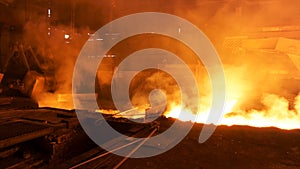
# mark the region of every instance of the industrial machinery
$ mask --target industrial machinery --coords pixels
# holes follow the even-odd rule
[[[232,58],[233,62],[228,61],[230,64],[238,66],[245,65],[249,70],[249,76],[244,78],[255,85],[252,86],[256,86],[259,88],[250,88],[253,90],[260,90],[261,94],[265,92],[270,93],[274,93],[285,98],[290,102],[290,106],[293,106],[294,99],[300,91],[300,28],[298,24],[293,26],[284,26],[260,27],[252,28],[251,31],[247,32],[243,35],[227,37],[224,39],[223,48],[223,53],[230,56],[227,58]],[[261,96],[254,92],[248,91],[246,100],[257,100],[251,104],[251,102],[239,103],[245,110],[254,108],[259,109],[262,107],[257,101],[259,101]],[[257,82],[253,82],[253,80],[258,80]]]
[[[7,59],[2,70],[2,80],[1,78],[2,93],[5,95],[13,95],[13,92],[16,96],[19,91],[19,95],[23,94],[24,95],[31,97],[34,91],[32,90],[37,90],[37,84],[43,84],[38,81],[44,81],[42,75],[43,71],[41,68],[40,62],[30,46],[24,50],[24,44],[19,44],[14,47],[11,55],[7,57]]]
[[[238,28],[254,14],[253,9],[260,8],[262,4],[275,5],[281,0],[233,0],[195,1],[182,1],[173,8],[172,4],[162,5],[164,1],[157,2],[153,1],[134,1],[130,3],[118,1],[102,1],[98,9],[96,1],[62,1],[42,0],[0,0],[0,16],[0,164],[1,168],[62,168],[84,166],[96,157],[107,155],[105,151],[97,146],[85,133],[81,127],[74,110],[59,109],[46,107],[40,108],[36,100],[36,96],[43,91],[54,93],[57,89],[55,74],[56,62],[39,54],[36,49],[41,44],[37,43],[33,46],[22,38],[25,28],[30,21],[43,22],[40,27],[42,36],[46,36],[48,41],[55,46],[58,41],[65,45],[56,51],[67,52],[67,46],[72,46],[76,40],[76,28],[82,26],[98,28],[103,24],[116,18],[137,12],[151,11],[151,10],[179,15],[194,23],[217,42],[225,40],[219,54],[227,57],[224,63],[238,66],[244,63],[246,58],[248,64],[263,66],[259,68],[266,72],[259,72],[266,76],[263,80],[280,86],[266,86],[271,93],[273,89],[280,89],[285,98],[292,98],[300,92],[300,25],[256,27],[241,34]],[[160,115],[165,109],[164,105],[159,105],[151,109],[147,105],[143,114],[139,117],[141,122],[147,122],[147,118],[155,121],[147,123],[136,123],[125,118],[124,112],[115,112],[104,115],[103,119],[92,118],[95,114],[104,112],[100,110],[81,110],[92,115],[84,119],[93,124],[100,125],[104,120],[120,132],[129,136],[142,137],[151,137],[158,129],[159,125],[158,121],[162,119],[168,121]],[[97,73],[104,75],[97,78],[96,92],[103,105],[99,104],[100,109],[114,108],[111,96],[111,78],[116,69],[117,63],[121,61],[120,55],[125,55],[121,47],[116,53],[106,55],[103,60],[102,69]],[[158,44],[165,42],[165,46],[172,48],[175,53],[179,51],[171,42],[154,37],[152,41]],[[94,164],[86,168],[99,167],[110,165],[119,160],[111,159],[100,161],[101,165]],[[70,93],[62,93],[55,101],[67,102],[73,99]],[[147,48],[149,44],[136,41],[130,47],[130,42],[125,42],[124,48],[129,49],[140,45]],[[151,90],[144,90],[138,81],[132,88],[138,92]],[[95,97],[94,93],[84,93],[79,95],[89,101],[90,97]],[[250,91],[246,99],[259,100],[258,96],[252,96]],[[247,102],[243,107],[251,109],[259,104],[252,105]],[[226,32],[230,27],[235,27],[229,36]],[[113,139],[114,146],[119,149],[118,140]],[[201,65],[197,62],[193,62],[196,71]],[[102,17],[88,17],[92,13]],[[129,113],[133,110],[127,110],[128,116],[137,116]],[[229,21],[233,23],[238,22],[238,26],[232,26]],[[186,8],[181,11],[177,11],[177,7]],[[93,35],[92,30],[84,36]],[[179,53],[183,55],[191,55],[191,50],[190,53]],[[167,147],[167,144],[159,143],[163,147]],[[34,26],[30,31],[36,31]],[[55,31],[62,32],[55,35]],[[139,81],[146,81],[140,77]],[[69,30],[56,30],[70,28]],[[232,146],[233,139],[229,142]],[[137,9],[131,9],[133,5]],[[65,77],[71,77],[68,73]],[[80,6],[75,3],[82,3]],[[217,137],[222,139],[222,135]],[[223,140],[222,144],[228,140]]]

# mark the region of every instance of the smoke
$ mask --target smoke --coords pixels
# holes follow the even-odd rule
[[[69,2],[56,2],[57,25],[49,29],[49,23],[46,17],[34,16],[35,18],[25,24],[23,36],[27,43],[32,45],[43,62],[43,66],[47,75],[51,74],[50,68],[54,68],[53,75],[47,76],[51,87],[51,95],[47,90],[38,95],[38,100],[57,100],[57,94],[64,94],[71,93],[71,86],[74,63],[82,46],[88,38],[87,33],[94,32],[89,27],[95,30],[99,28],[104,24],[116,18],[137,12],[155,11],[175,14],[188,20],[197,26],[209,37],[216,47],[224,64],[227,87],[227,100],[236,102],[232,111],[238,112],[244,116],[259,112],[263,115],[281,114],[285,112],[287,116],[299,113],[300,105],[300,96],[297,96],[300,90],[298,78],[299,72],[289,59],[287,55],[274,52],[265,52],[275,50],[275,46],[272,41],[263,48],[259,48],[259,40],[249,41],[242,39],[239,46],[234,46],[232,50],[223,50],[225,39],[232,36],[239,36],[244,35],[248,37],[262,36],[255,31],[267,26],[283,26],[296,25],[300,23],[299,17],[300,13],[298,9],[299,1],[295,0],[291,2],[280,1],[262,2],[230,0],[226,1],[184,1],[176,0],[171,2],[165,1],[153,1],[147,0],[143,1],[133,0],[130,4],[126,1],[115,1],[114,5],[109,1],[77,1],[73,5],[75,13],[74,24],[77,29],[71,28],[71,10]],[[194,71],[201,97],[200,102],[201,112],[207,110],[211,103],[211,87],[207,73],[202,65],[193,61],[193,53],[182,46],[178,46],[178,42],[169,41],[161,37],[152,37],[152,41],[145,41],[150,38],[141,36],[139,39],[127,40],[124,46],[113,50],[117,57],[124,57],[135,49],[142,49],[148,47],[160,47],[170,51],[182,57],[192,67],[194,62],[198,67],[198,72]],[[132,102],[135,106],[148,104],[148,94],[153,89],[160,88],[166,93],[168,101],[178,103],[180,96],[179,90],[172,78],[161,72],[151,71],[138,76],[132,82],[130,92]],[[109,86],[114,67],[110,66],[118,63],[121,59],[115,62],[108,61],[99,68],[98,79],[102,93],[101,97],[105,100],[111,100],[109,94],[110,90]],[[63,35],[70,34],[70,39],[66,40]],[[105,71],[100,68],[106,69],[105,66],[111,70]],[[280,107],[282,111],[276,111]],[[50,30],[51,36],[47,35]],[[179,47],[174,50],[174,46]]]
[[[300,126],[299,122],[300,118],[299,108],[300,104],[299,100],[300,94],[294,99],[296,100],[293,105],[291,109],[291,102],[285,98],[274,94],[265,93],[261,98],[261,102],[264,107],[265,108],[261,110],[253,109],[247,111],[243,110],[235,110],[235,112],[230,113],[226,114],[224,118],[221,123],[228,125],[248,125],[260,127],[266,127],[273,126],[278,127],[284,129],[292,129],[299,128]]]
[[[300,94],[295,98],[294,107],[295,105],[295,109],[299,116],[300,114]]]
[[[177,104],[179,104],[181,96],[179,88],[176,83],[175,79],[174,79],[168,74],[162,71],[150,69],[141,72],[135,76],[135,78],[131,81],[130,90],[129,88],[131,101],[134,106],[139,107],[145,105],[150,105],[150,103],[148,97],[151,91],[155,89],[159,89],[165,93],[167,101]],[[167,109],[171,108],[170,107],[169,108],[167,104]]]
[[[54,27],[49,25],[47,18],[43,17],[36,17],[34,21],[28,21],[24,26],[23,41],[31,46],[38,57],[38,59],[41,63],[42,75],[45,79],[45,83],[44,90],[40,93],[33,93],[33,97],[38,101],[40,106],[49,106],[60,107],[64,108],[64,105],[59,105],[58,101],[61,96],[58,94],[71,94],[72,90],[72,76],[75,62],[78,55],[83,45],[86,41],[90,32],[89,28],[83,28],[74,30],[71,26],[59,25]],[[66,108],[73,108],[72,103],[67,102]],[[68,100],[72,98],[68,96]]]
[[[296,100],[293,105],[292,103],[292,108],[290,108],[290,104],[291,104],[287,99],[274,94],[264,93],[262,96],[260,101],[264,107],[264,109],[263,110],[259,110],[253,109],[247,111],[241,110],[236,110],[238,113],[238,116],[242,116],[247,117],[251,116],[254,114],[260,114],[271,119],[273,118],[276,119],[289,119],[300,115],[298,114],[299,110],[299,99],[300,95],[296,96]],[[228,117],[232,116],[237,115],[236,113],[230,113],[226,115]]]

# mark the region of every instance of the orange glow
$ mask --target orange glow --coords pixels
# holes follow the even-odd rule
[[[300,95],[297,96],[294,108],[294,110],[290,110],[288,105],[288,101],[284,98],[273,94],[265,94],[262,99],[262,103],[266,106],[266,110],[256,110],[254,109],[249,111],[239,110],[235,110],[234,107],[237,101],[236,100],[228,101],[225,107],[225,113],[219,124],[222,125],[229,125],[227,126],[236,125],[245,125],[257,127],[275,127],[283,129],[300,129],[300,114],[298,113],[300,110]],[[208,112],[198,112],[198,118],[197,115],[188,110],[183,109],[182,112],[184,115],[180,120],[186,121],[190,121],[200,123],[206,123],[206,119]],[[166,117],[178,118],[181,110],[183,106],[177,105],[172,105],[169,111],[165,113]]]
[[[295,103],[293,111],[289,109],[289,102],[285,98],[272,94],[264,94],[261,101],[266,108],[263,110],[256,110],[254,109],[246,111],[244,110],[235,109],[235,104],[236,106],[238,100],[233,99],[229,101],[227,101],[224,110],[223,117],[219,123],[219,125],[245,125],[257,127],[275,127],[283,129],[300,129],[300,93],[295,99]],[[207,123],[206,119],[209,111],[208,106],[201,111],[196,114],[191,111],[192,110],[182,108],[180,104],[171,103],[168,110],[163,114],[167,117],[178,118],[182,121],[189,121],[199,123]],[[39,100],[39,107],[52,107],[66,109],[70,110],[74,108],[71,95],[65,94],[48,94],[45,100]],[[144,118],[147,107],[134,108],[123,112],[119,112],[118,110],[94,110],[97,112],[105,114],[111,114],[118,118],[122,117],[131,119]],[[135,114],[137,109],[141,113]],[[181,111],[183,113],[180,115]]]
[[[38,97],[38,101],[39,107],[49,107],[63,109],[70,110],[74,109],[73,101],[72,96],[73,95],[63,94],[57,94],[47,93],[43,93],[39,96],[35,96]]]

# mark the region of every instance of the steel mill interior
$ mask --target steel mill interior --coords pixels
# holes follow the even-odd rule
[[[300,169],[300,0],[113,0],[0,0],[0,168],[12,169],[17,168],[61,169],[68,168],[125,168],[147,169],[174,168],[215,169],[223,168],[238,169]],[[197,47],[209,55],[200,56]],[[148,30],[147,32],[132,34],[135,30]],[[190,30],[195,30],[202,35],[200,43],[198,34]],[[221,112],[214,109],[219,104]],[[148,16],[140,21],[139,16]]]

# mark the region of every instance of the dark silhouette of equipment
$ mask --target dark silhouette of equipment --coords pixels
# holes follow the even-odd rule
[[[34,94],[40,92],[44,89],[45,79],[45,74],[50,71],[45,69],[41,64],[41,60],[34,51],[31,46],[27,46],[21,43],[15,45],[11,53],[8,57],[3,67],[2,72],[0,77],[1,83],[1,93],[3,96],[18,97],[33,97]]]

